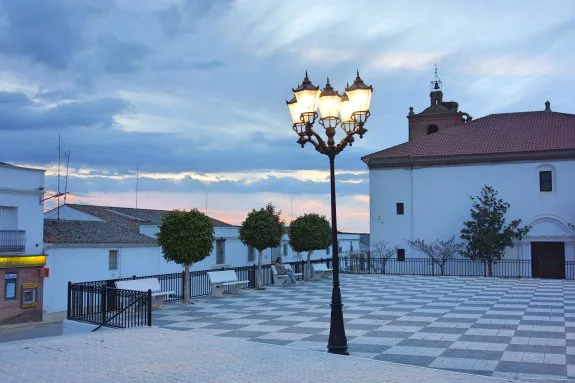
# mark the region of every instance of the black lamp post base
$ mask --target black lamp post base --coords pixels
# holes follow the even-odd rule
[[[329,347],[328,345],[328,353],[343,355],[350,355],[349,351],[347,346],[341,347]]]

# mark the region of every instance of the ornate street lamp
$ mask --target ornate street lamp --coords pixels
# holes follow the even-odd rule
[[[335,156],[341,152],[347,145],[352,146],[355,134],[362,138],[367,131],[364,126],[370,115],[369,109],[373,87],[365,84],[358,74],[352,85],[345,88],[345,92],[342,96],[332,87],[328,78],[325,88],[321,90],[312,84],[306,71],[304,80],[297,88],[293,90],[294,98],[286,103],[289,109],[293,122],[293,128],[299,137],[298,142],[303,148],[306,143],[311,143],[318,152],[328,156],[330,164],[331,204],[333,283],[331,303],[331,311],[330,334],[327,348],[330,353],[349,355],[345,332],[339,278],[339,261],[337,235],[336,202],[334,164]],[[318,117],[327,137],[327,143],[320,135],[314,131],[313,127]],[[340,124],[345,135],[339,143],[335,143],[336,128]]]

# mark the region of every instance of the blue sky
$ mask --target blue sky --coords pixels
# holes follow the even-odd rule
[[[327,75],[338,89],[354,79],[356,68],[374,89],[368,134],[336,159],[340,230],[369,231],[369,176],[360,156],[407,141],[407,116],[409,105],[419,112],[428,105],[429,81],[437,63],[446,99],[458,101],[461,109],[477,118],[491,113],[542,110],[548,98],[553,110],[575,114],[575,1],[540,1],[479,2],[475,1],[395,1],[149,0],[0,0],[0,161],[46,168],[48,190],[56,190],[58,133],[64,150],[70,150],[69,202],[135,206],[136,166],[140,169],[138,206],[150,208],[206,208],[211,216],[239,224],[248,211],[271,201],[281,208],[286,219],[308,212],[329,213],[328,159],[309,147],[299,148],[285,103],[307,69],[314,84],[324,86]]]

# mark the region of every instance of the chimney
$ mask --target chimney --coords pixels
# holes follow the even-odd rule
[[[545,103],[545,110],[543,111],[547,112],[551,112],[552,111],[550,107],[550,103],[548,99]]]

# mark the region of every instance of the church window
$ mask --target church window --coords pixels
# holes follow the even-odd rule
[[[403,215],[404,213],[404,203],[396,203],[396,211],[397,215]]]
[[[427,133],[428,135],[431,134],[438,132],[439,129],[437,125],[433,124],[431,125],[429,125],[427,129]]]
[[[539,171],[539,179],[540,191],[543,192],[550,192],[553,190],[552,181],[552,171],[546,170],[544,171]]]
[[[405,260],[405,249],[402,249],[398,248],[397,251],[397,261],[400,262],[404,262]]]

